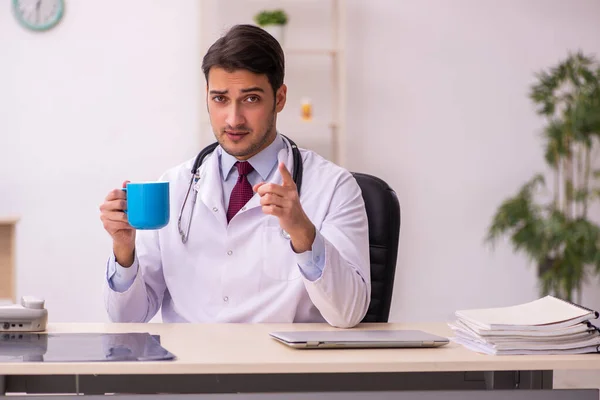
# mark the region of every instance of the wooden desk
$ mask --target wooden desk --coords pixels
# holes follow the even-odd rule
[[[0,376],[5,375],[5,390],[17,392],[60,392],[108,393],[119,392],[152,393],[247,392],[345,390],[482,389],[504,388],[547,389],[552,388],[552,371],[566,369],[600,369],[600,356],[595,354],[554,356],[488,356],[469,351],[453,343],[437,349],[379,349],[299,350],[289,348],[270,338],[267,333],[276,330],[302,330],[335,329],[322,324],[54,324],[49,326],[48,332],[149,332],[160,336],[162,345],[178,357],[176,361],[154,362],[47,363],[0,363]],[[430,324],[365,324],[355,329],[418,329],[447,337],[453,335],[445,323]]]

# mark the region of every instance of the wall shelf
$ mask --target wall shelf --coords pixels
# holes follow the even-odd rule
[[[284,48],[284,52],[286,56],[289,55],[313,55],[330,56],[334,56],[338,54],[338,49],[316,48]]]

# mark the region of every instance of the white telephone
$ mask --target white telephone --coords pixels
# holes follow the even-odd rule
[[[17,304],[5,306],[0,306],[0,332],[40,332],[46,330],[48,317],[48,311],[44,307],[44,300],[31,296],[23,296],[21,299],[21,304]]]

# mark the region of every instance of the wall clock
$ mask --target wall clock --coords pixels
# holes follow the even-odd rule
[[[59,23],[64,13],[64,0],[12,0],[13,10],[15,17],[21,25],[28,29],[36,31],[43,31],[51,29]]]

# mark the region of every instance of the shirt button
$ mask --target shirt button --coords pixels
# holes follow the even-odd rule
[[[226,302],[228,302],[229,298],[228,300],[228,296],[224,296],[226,297],[223,297],[223,301]]]
[[[227,253],[228,255],[232,255],[233,253],[232,249],[231,251],[230,249]]]
[[[214,207],[213,210],[215,212],[219,211],[218,210],[218,208]]]
[[[244,211],[246,210],[246,207],[242,207],[241,210]]]

